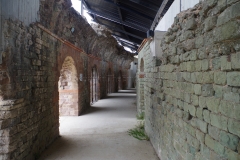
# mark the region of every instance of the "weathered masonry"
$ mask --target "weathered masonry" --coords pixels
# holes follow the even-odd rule
[[[83,113],[90,107],[90,104],[104,97],[109,93],[117,91],[120,88],[126,88],[127,84],[128,70],[133,57],[121,47],[117,43],[110,35],[105,34],[98,35],[91,27],[71,6],[71,0],[60,1],[56,0],[41,1],[37,0],[22,2],[11,0],[10,1],[2,0],[0,6],[1,21],[0,72],[0,159],[36,159],[59,135],[59,115],[72,115],[77,116]]]
[[[151,40],[149,40],[143,44],[138,61],[139,66],[138,71],[138,113],[145,112],[145,122],[146,130],[157,153],[162,160],[170,159],[179,160],[198,160],[217,159],[240,160],[240,20],[240,0],[205,0],[194,7],[178,14],[171,28],[170,27],[161,41],[160,49],[156,51],[156,55],[153,56],[150,48]]]

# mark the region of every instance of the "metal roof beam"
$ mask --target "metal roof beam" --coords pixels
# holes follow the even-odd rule
[[[139,47],[129,45],[125,43],[122,43],[122,46],[125,46],[135,50],[135,52],[138,48]]]
[[[94,20],[97,21],[95,22],[105,26],[111,30],[118,32],[120,32],[131,36],[138,39],[142,40],[146,37],[141,37],[131,33],[118,29],[109,25],[107,25],[98,21]]]
[[[120,17],[122,21],[124,21],[124,23],[130,23],[135,25],[140,26],[143,28],[147,28],[147,30],[143,32],[146,32],[148,30],[149,26],[145,24],[147,24],[147,22],[141,23],[141,21],[136,20],[135,17],[125,17],[128,19],[123,20],[122,13],[121,16],[122,17]],[[120,13],[116,14],[118,13],[114,12],[112,12],[105,8],[99,7],[98,7],[99,9],[104,10],[103,14],[108,15],[111,17],[117,18],[117,17],[119,17],[119,14],[120,16],[121,11],[118,7],[119,12],[120,11]],[[86,5],[86,8],[87,10],[95,12],[95,11],[92,10],[89,5],[85,0],[83,0]],[[116,15],[116,17],[112,15]],[[96,12],[99,13],[101,12]]]
[[[124,42],[119,39],[120,38],[115,37],[119,44],[120,43],[123,47],[127,47],[135,51],[136,52],[138,48],[139,47],[134,48],[133,46],[129,46],[124,43],[125,44],[121,43]]]
[[[125,34],[129,35],[140,40],[143,40],[145,38],[141,37],[140,37],[136,35],[132,34],[128,32],[117,29],[113,29],[114,31],[121,32]]]
[[[135,50],[139,49],[138,48],[134,46],[128,45],[130,44],[122,43],[122,46],[126,46]]]
[[[130,41],[126,39],[121,36],[115,34],[111,34],[115,37],[117,37],[123,40],[123,41],[131,43],[137,46],[140,46],[140,44]]]
[[[138,46],[134,44],[133,45],[131,41],[131,43],[120,39],[121,42],[125,44],[131,45],[132,46],[136,47]]]
[[[121,22],[122,24],[124,20],[123,19],[121,11],[119,7],[117,7],[119,16]],[[123,25],[121,25],[122,30],[125,31],[125,27],[124,29]],[[129,40],[130,40],[129,36],[125,33],[124,33],[126,36],[126,38],[127,36]],[[112,4],[116,4],[117,3],[116,0],[114,0],[114,3]]]
[[[120,39],[119,40],[123,43],[133,47],[138,47],[134,44],[130,43]]]
[[[128,0],[134,3],[136,3],[146,8],[147,8],[156,12],[158,9],[158,7],[156,5],[150,4],[146,2],[137,0]]]
[[[146,15],[142,13],[135,10],[131,9],[127,7],[125,7],[115,2],[113,2],[110,0],[105,0],[105,1],[115,5],[116,6],[122,9],[132,13],[136,14],[145,18],[152,21],[154,20],[154,18]],[[117,0],[113,0],[115,1]]]
[[[164,9],[169,1],[170,0],[163,0],[163,1],[157,13],[151,26],[151,30],[154,30],[159,21],[162,17],[161,17],[164,10]]]
[[[97,12],[90,9],[88,9],[88,11],[89,13],[108,20],[110,21],[114,21],[112,22],[118,23],[131,28],[144,32],[145,32],[149,29],[148,28],[140,26],[134,23],[126,22],[121,22],[117,19],[108,15],[105,15],[107,14]]]
[[[84,0],[82,0],[82,4],[83,2],[84,4],[85,5],[87,9],[91,9],[88,3]]]

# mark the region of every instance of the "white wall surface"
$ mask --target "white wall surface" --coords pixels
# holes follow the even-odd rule
[[[164,16],[160,21],[155,29],[155,30],[162,31],[167,31],[169,27],[170,28],[174,21],[174,19],[178,13],[180,13],[182,11],[192,7],[201,1],[202,0],[175,0],[172,4],[171,6]]]

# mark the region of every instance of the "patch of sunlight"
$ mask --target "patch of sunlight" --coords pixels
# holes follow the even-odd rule
[[[75,10],[81,14],[81,3],[83,3],[79,0],[71,0],[72,4],[72,6]],[[87,20],[89,24],[93,23],[92,18],[89,14],[88,15],[86,8],[85,10],[83,6],[83,15],[81,16],[84,16]]]

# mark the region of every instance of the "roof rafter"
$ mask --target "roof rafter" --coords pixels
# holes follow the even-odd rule
[[[150,29],[153,30],[154,30],[160,18],[161,20],[162,16],[161,18],[162,15],[162,11],[163,13],[164,9],[169,1],[170,0],[163,0],[163,1],[155,17]]]
[[[111,15],[107,15],[103,13],[101,13],[88,9],[88,11],[89,13],[108,20],[110,21],[114,21],[113,22],[121,24],[125,26],[127,26],[134,29],[145,32],[149,29],[148,28],[141,26],[138,25],[134,23],[130,22],[121,22],[117,19],[114,17],[109,16]]]
[[[156,6],[142,1],[136,0],[128,0],[130,1],[144,7],[154,11],[157,11],[158,10],[158,6],[157,8]]]
[[[115,37],[118,37],[122,39],[122,40],[127,42],[131,44],[131,43],[137,46],[140,46],[140,44],[130,41],[121,36],[115,34],[111,34]]]
[[[105,26],[111,30],[118,32],[120,32],[128,35],[138,39],[141,40],[145,39],[143,38],[145,37],[141,37],[131,33],[121,30],[109,25],[103,23],[98,21],[95,21],[98,23]]]
[[[131,9],[127,7],[125,7],[123,6],[118,3],[116,3],[116,0],[113,1],[115,2],[113,2],[110,0],[105,0],[105,1],[110,3],[113,4],[119,8],[120,8],[129,12],[136,14],[145,18],[152,21],[154,20],[154,18],[146,15],[133,9]]]
[[[119,16],[120,17],[120,21],[123,23],[124,22],[121,11],[119,7],[117,7]],[[126,32],[125,28],[124,28],[122,24],[121,27],[123,30],[124,31]],[[127,35],[129,34],[124,33],[128,38],[130,40],[129,36]],[[114,0],[114,4],[117,4],[117,0]]]

